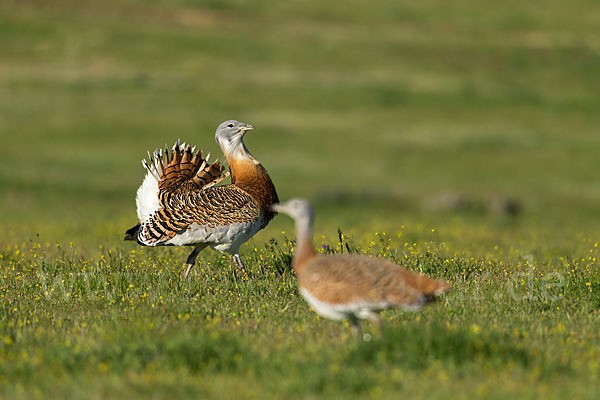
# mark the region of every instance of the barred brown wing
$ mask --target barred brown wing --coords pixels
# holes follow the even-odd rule
[[[170,195],[161,208],[147,221],[143,223],[139,231],[138,238],[141,242],[147,245],[159,245],[184,232],[194,224],[205,228],[207,236],[211,234],[210,229],[215,228],[220,228],[236,224],[250,224],[257,221],[261,212],[260,206],[245,192],[233,184],[223,186],[213,186],[205,189],[184,193],[174,193]],[[201,241],[202,237],[196,235],[194,241]]]

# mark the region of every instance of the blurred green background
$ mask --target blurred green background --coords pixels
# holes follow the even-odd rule
[[[469,0],[377,1],[326,2],[314,0],[297,1],[85,0],[0,1],[0,213],[2,242],[14,244],[38,235],[41,241],[74,241],[81,244],[118,246],[124,230],[135,223],[135,192],[144,174],[140,161],[148,151],[181,138],[223,158],[213,136],[220,121],[235,118],[258,127],[246,137],[246,145],[270,172],[282,199],[303,195],[318,206],[318,231],[333,235],[338,227],[351,234],[398,229],[402,225],[436,228],[443,239],[468,246],[480,240],[484,249],[504,239],[508,245],[518,237],[527,237],[529,249],[541,246],[559,247],[575,235],[596,235],[600,211],[600,184],[598,180],[600,142],[600,4],[594,0],[485,2]],[[289,220],[279,217],[255,239],[261,241],[292,227]]]

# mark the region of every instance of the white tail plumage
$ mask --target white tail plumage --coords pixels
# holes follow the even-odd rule
[[[136,196],[136,201],[138,220],[141,222],[147,221],[159,208],[159,199],[158,195],[159,189],[158,185],[159,179],[159,175],[154,165],[148,165],[145,159],[143,162],[144,166],[147,170],[147,173],[140,187],[138,188]]]

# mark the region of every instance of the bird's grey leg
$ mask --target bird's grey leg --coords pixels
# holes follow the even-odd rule
[[[383,321],[379,313],[377,312],[370,311],[367,316],[368,319],[372,321],[376,322],[380,335],[383,333]]]
[[[189,273],[195,264],[196,258],[201,250],[202,250],[207,246],[205,245],[196,245],[188,257],[186,261],[184,274],[184,278],[188,278]]]
[[[243,263],[239,254],[237,253],[233,255],[233,260],[236,267],[241,271],[245,271],[245,267]]]

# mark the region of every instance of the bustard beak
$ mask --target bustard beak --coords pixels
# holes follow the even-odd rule
[[[279,203],[275,203],[271,205],[270,208],[271,211],[278,212],[282,211],[282,207]]]
[[[244,126],[240,127],[240,130],[243,132],[250,130],[254,130],[256,128],[253,125],[249,124],[245,124]]]

